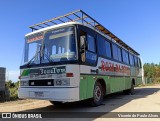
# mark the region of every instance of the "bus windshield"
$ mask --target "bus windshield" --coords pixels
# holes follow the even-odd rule
[[[55,62],[62,61],[66,61],[75,60],[76,58],[76,49],[75,36],[73,27],[67,27],[69,28],[64,28],[60,29],[47,32],[45,37],[44,48],[44,56],[43,63],[45,63],[49,61],[50,60]],[[50,59],[47,59],[48,58]]]
[[[47,31],[46,33],[40,33],[27,37],[26,38],[25,49],[24,60],[24,64],[32,65],[44,63],[57,62],[68,61],[72,61],[77,59],[76,53],[76,49],[75,34],[74,27],[68,27],[64,28]]]

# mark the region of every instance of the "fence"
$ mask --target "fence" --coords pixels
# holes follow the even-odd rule
[[[144,77],[146,78],[144,78],[145,84],[148,84],[153,83],[153,79],[151,78]]]

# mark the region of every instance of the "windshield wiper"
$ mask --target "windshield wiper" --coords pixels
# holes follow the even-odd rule
[[[53,63],[55,61],[53,59],[49,57],[46,50],[45,49],[45,45],[43,49],[44,49],[44,54],[43,52],[44,55],[50,63]]]
[[[46,53],[46,51],[44,51],[44,54],[47,59],[50,63],[54,62],[53,59],[49,58],[49,57]]]
[[[29,66],[33,60],[37,57],[40,52],[41,51],[37,51],[35,55],[34,55],[32,59],[31,57],[31,60],[26,64],[25,65],[25,66]]]

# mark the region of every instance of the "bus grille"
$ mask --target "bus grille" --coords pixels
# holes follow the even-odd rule
[[[54,86],[54,82],[53,84],[54,80],[52,79],[48,79],[44,80],[29,80],[29,86]]]

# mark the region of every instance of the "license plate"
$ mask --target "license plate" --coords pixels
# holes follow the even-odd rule
[[[35,97],[44,97],[44,93],[42,92],[35,92]]]

